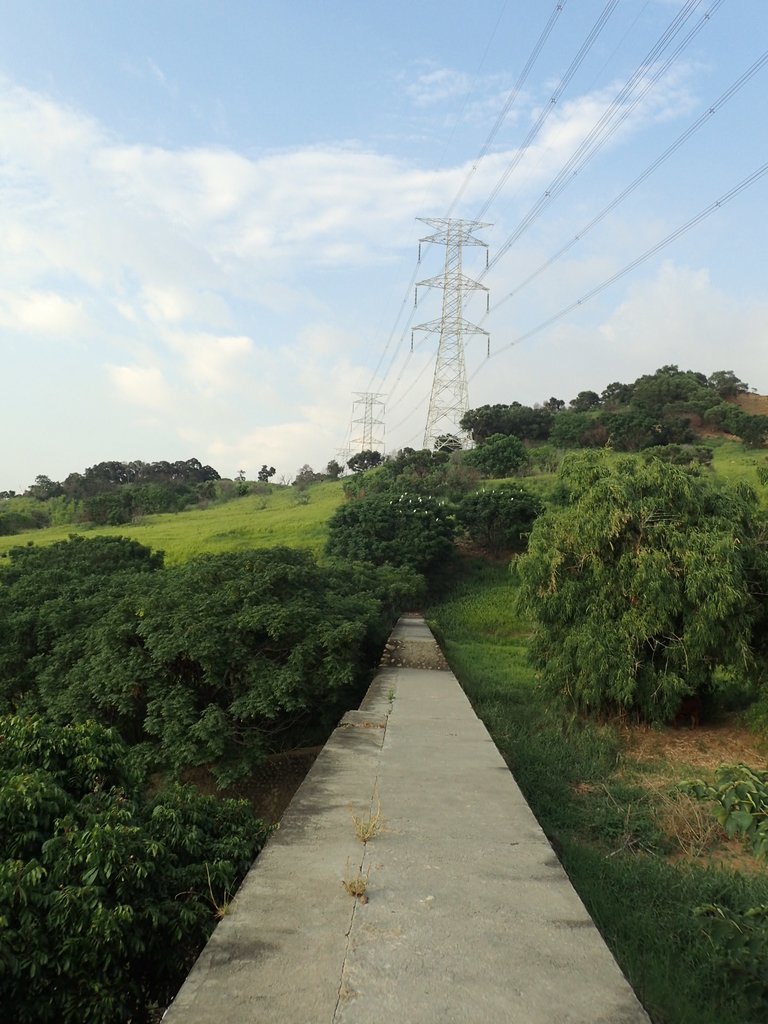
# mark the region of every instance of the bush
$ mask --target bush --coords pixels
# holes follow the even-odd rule
[[[414,573],[349,566],[318,566],[310,553],[282,548],[203,557],[181,566],[160,570],[161,560],[137,543],[114,538],[72,541],[42,549],[14,549],[9,568],[0,575],[0,698],[9,712],[22,709],[62,723],[93,718],[116,728],[138,756],[153,762],[155,769],[209,764],[222,785],[245,774],[279,745],[323,741],[343,710],[361,694],[378,653],[402,605],[419,599],[422,581]]]
[[[684,469],[656,461],[610,460],[603,454],[587,453],[564,460],[560,476],[571,497],[565,508],[552,508],[535,521],[527,553],[517,562],[524,601],[537,623],[531,651],[545,684],[583,711],[603,711],[618,707],[637,710],[648,719],[672,719],[683,697],[695,693],[716,695],[720,685],[754,687],[755,650],[764,629],[768,583],[768,554],[760,537],[765,528],[754,493],[746,486],[720,489]]]
[[[503,551],[524,551],[533,523],[542,510],[542,503],[537,497],[521,487],[502,486],[494,489],[484,489],[466,497],[459,504],[456,514],[457,520],[475,544],[492,553]]]
[[[142,780],[126,771],[127,750],[114,732],[92,723],[56,727],[37,720],[9,717],[1,719],[0,849],[0,1001],[15,1024],[49,1022],[107,1024],[147,1020],[151,1005],[168,1003],[216,923],[217,914],[240,881],[268,834],[268,827],[254,817],[245,801],[217,800],[180,787],[145,801]]]
[[[365,498],[339,508],[329,522],[328,555],[354,562],[370,562],[376,565],[408,566],[422,573],[430,573],[447,558],[451,551],[455,529],[454,521],[444,503],[429,496],[402,494],[398,497],[383,494]]]
[[[479,470],[485,477],[507,477],[527,469],[530,464],[530,458],[527,450],[520,439],[512,435],[494,434],[473,450],[465,454],[464,459],[471,466]]]

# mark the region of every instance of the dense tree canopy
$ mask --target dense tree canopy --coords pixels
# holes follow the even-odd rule
[[[457,507],[456,518],[460,525],[475,544],[492,553],[496,554],[503,550],[510,551],[523,551],[536,517],[542,512],[542,503],[536,496],[521,487],[503,485],[495,488],[484,488],[464,497]]]
[[[687,470],[656,460],[611,460],[601,452],[570,456],[563,464],[561,478],[570,495],[566,507],[547,510],[534,524],[527,553],[517,563],[522,592],[537,625],[531,649],[545,684],[583,710],[618,708],[636,709],[651,720],[671,718],[684,695],[713,693],[728,683],[753,684],[753,653],[768,590],[768,557],[765,520],[749,487],[722,489]]]
[[[527,468],[530,463],[529,453],[519,438],[513,435],[494,434],[487,438],[481,445],[465,454],[464,458],[467,464],[479,470],[484,476],[501,478],[511,476]]]
[[[451,551],[455,526],[449,511],[444,502],[431,497],[408,493],[395,496],[385,492],[351,502],[339,508],[329,522],[328,552],[331,556],[351,561],[411,568],[422,573],[430,572],[446,559]]]
[[[216,913],[236,887],[266,838],[268,828],[254,817],[246,803],[201,796],[188,787],[173,788],[147,800],[144,779],[127,769],[128,751],[115,732],[93,723],[60,726],[16,716],[0,718],[0,999],[4,1020],[18,1024],[112,1024],[147,1021],[152,1005],[168,1003],[216,922]]]
[[[593,390],[582,390],[564,407],[564,401],[551,397],[540,407],[529,408],[514,402],[509,405],[488,405],[469,410],[461,420],[461,427],[470,432],[476,443],[481,444],[494,434],[513,435],[529,443],[547,440],[561,448],[602,447],[607,445],[619,451],[638,451],[658,445],[690,443],[695,440],[694,427],[702,425],[734,434],[747,444],[758,447],[768,442],[768,417],[750,414],[739,408],[735,400],[750,389],[730,370],[719,370],[709,376],[693,371],[682,371],[675,364],[669,364],[630,383],[613,382],[599,395]]]
[[[400,606],[416,600],[421,582],[411,573],[361,567],[319,567],[309,553],[280,548],[205,557],[161,571],[162,559],[135,542],[119,538],[76,539],[47,547],[12,550],[9,567],[0,574],[0,711],[36,713],[58,722],[96,720],[116,728],[137,753],[160,767],[179,768],[208,763],[223,782],[243,774],[300,728],[322,734],[344,703],[353,702]]]

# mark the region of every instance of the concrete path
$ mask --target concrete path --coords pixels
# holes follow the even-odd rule
[[[324,748],[238,894],[164,1019],[171,1024],[256,1024],[640,1024],[649,1022],[581,903],[488,734],[450,671],[406,666],[441,663],[432,635],[421,619],[402,618],[393,634],[401,667],[381,668],[360,709],[347,715]],[[356,837],[353,816],[368,818],[379,810],[384,829],[364,846]],[[366,879],[365,903],[347,894],[341,880]]]

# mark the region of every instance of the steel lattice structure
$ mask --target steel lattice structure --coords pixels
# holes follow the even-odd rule
[[[358,436],[351,437],[350,448],[358,452],[363,451],[378,451],[383,454],[384,450],[384,422],[383,418],[384,410],[383,394],[368,392],[356,392],[357,397],[353,404],[352,417],[352,428],[358,427]],[[381,409],[381,415],[377,414]],[[377,437],[378,432],[381,436]]]
[[[459,427],[459,422],[469,407],[464,348],[465,335],[478,334],[488,336],[488,332],[466,320],[463,314],[464,297],[466,292],[478,290],[489,291],[482,284],[466,276],[462,269],[462,252],[464,245],[485,246],[487,262],[487,244],[474,236],[473,231],[492,226],[482,222],[451,219],[417,218],[434,229],[435,233],[420,240],[420,245],[424,242],[437,242],[446,246],[444,274],[417,282],[417,288],[423,286],[443,288],[441,318],[416,325],[413,329],[439,334],[439,343],[424,439],[424,448],[437,449],[454,446],[454,437],[465,447],[469,442],[469,436]]]

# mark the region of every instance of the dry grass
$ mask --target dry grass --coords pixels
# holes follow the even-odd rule
[[[357,899],[362,903],[368,903],[367,891],[370,868],[363,874],[361,868],[353,873],[350,868],[349,859],[347,862],[345,874],[341,881],[346,892]]]
[[[646,726],[626,726],[623,731],[625,758],[630,762],[652,764],[658,761],[667,762],[674,766],[710,771],[722,764],[743,763],[755,768],[764,768],[766,761],[766,742],[751,732],[738,721],[734,715],[716,723],[707,723],[695,729],[676,729],[669,727],[657,729]]]
[[[675,787],[685,777],[694,775],[711,776],[719,765],[743,763],[760,770],[766,766],[766,742],[745,728],[735,714],[715,723],[708,723],[696,729],[652,728],[643,725],[627,726],[622,729],[624,744],[624,775],[651,793],[656,822],[675,848],[670,860],[698,860],[705,858],[711,865],[749,872],[765,869],[745,848],[740,838],[730,839],[716,821],[712,804],[680,791]]]
[[[714,848],[727,838],[714,816],[712,807],[708,802],[699,800],[689,794],[678,791],[666,792],[660,790],[656,793],[655,804],[655,812],[659,826],[682,856],[687,859],[697,858],[712,852]]]
[[[382,832],[384,828],[384,822],[381,816],[381,807],[379,798],[375,795],[376,805],[376,810],[371,812],[367,817],[358,817],[353,812],[352,817],[356,837],[364,844],[365,844]]]

